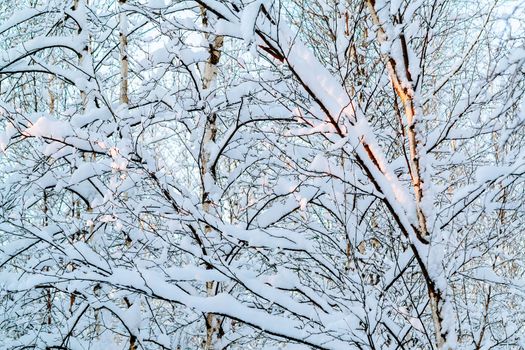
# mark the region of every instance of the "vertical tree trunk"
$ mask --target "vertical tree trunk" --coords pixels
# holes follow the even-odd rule
[[[79,67],[86,71],[85,67],[86,63],[86,59],[90,52],[89,37],[88,35],[85,39],[85,42],[80,54],[78,55],[78,59]],[[72,8],[73,11],[84,11],[88,0],[74,0]],[[83,110],[85,110],[87,103],[87,95],[86,91],[81,88],[80,92]],[[83,28],[79,26],[77,32],[80,37],[83,32]],[[80,15],[85,16],[85,12]]]
[[[127,33],[128,29],[128,25],[126,12],[122,8],[126,3],[127,0],[118,0],[119,7],[120,11],[119,16],[119,34],[120,66],[120,91],[119,98],[120,102],[127,105],[129,101],[128,92],[128,38]]]
[[[207,117],[203,139],[201,147],[201,172],[203,188],[202,189],[202,202],[203,208],[206,213],[210,212],[212,204],[209,191],[207,178],[211,178],[215,183],[216,179],[216,173],[209,167],[210,156],[209,145],[215,142],[217,130],[216,119],[216,114],[212,112]],[[204,66],[204,70],[202,78],[202,86],[204,90],[212,89],[216,81],[217,71],[217,66],[220,59],[223,40],[223,36],[213,36],[206,34],[206,38],[209,46],[209,57]],[[215,350],[216,339],[220,337],[219,332],[221,327],[221,323],[217,316],[212,313],[205,314],[206,328],[206,340],[204,346],[205,350]],[[206,291],[208,296],[212,296],[216,294],[217,287],[216,282],[208,281],[206,284]],[[201,10],[202,16],[202,22],[204,27],[208,27],[208,20],[206,11],[203,7]],[[207,234],[211,232],[211,227],[208,226],[204,229]]]
[[[46,288],[46,296],[47,318],[47,324],[51,326],[52,320],[52,295],[51,288]],[[46,189],[44,189],[43,192],[43,215],[44,213],[43,225],[44,227],[48,226],[48,197]],[[46,266],[45,270],[49,270],[48,266],[47,268]]]

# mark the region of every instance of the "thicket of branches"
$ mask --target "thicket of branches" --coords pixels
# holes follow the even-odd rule
[[[6,349],[386,349],[517,349],[524,346],[525,109],[525,4],[521,1],[420,0],[416,1],[334,0],[157,0],[21,0],[0,2],[0,347]]]

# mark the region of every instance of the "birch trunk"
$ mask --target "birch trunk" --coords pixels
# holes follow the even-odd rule
[[[78,59],[79,67],[81,67],[83,71],[88,71],[85,66],[87,62],[86,61],[87,56],[90,54],[89,39],[88,35],[84,38],[86,38],[85,43],[80,54],[78,54]],[[86,10],[85,6],[88,4],[87,0],[74,0],[72,8],[73,11],[84,11]],[[80,92],[83,110],[85,110],[87,105],[87,94],[85,90],[81,89],[80,88]],[[83,33],[83,28],[79,26],[77,32],[80,37]]]
[[[78,54],[78,64],[83,71],[87,71],[85,68],[87,56],[89,55],[90,51],[89,40],[89,36],[83,33],[83,29],[79,24],[77,31],[78,36],[80,37],[84,36],[86,39],[85,45],[83,46],[80,54]],[[87,0],[74,0],[71,10],[75,11],[84,11],[84,13],[81,12],[81,16],[84,17],[86,10]],[[78,218],[80,214],[80,202],[76,199],[74,193],[72,196],[72,216]],[[85,111],[87,107],[87,94],[84,89],[80,88],[81,104],[82,111]],[[70,295],[69,312],[73,315],[73,307],[75,303],[76,299],[75,291]],[[52,103],[54,109],[54,97],[50,89],[50,107]],[[75,269],[74,265],[70,265],[72,269]]]
[[[202,202],[203,208],[206,213],[210,212],[212,204],[207,179],[211,178],[214,184],[216,181],[216,173],[210,167],[210,153],[209,148],[211,144],[215,142],[217,130],[216,119],[216,114],[212,112],[207,117],[203,139],[201,147],[201,160],[202,192]],[[204,66],[204,70],[202,78],[202,84],[203,90],[213,89],[216,81],[217,71],[217,66],[220,59],[223,40],[223,36],[213,36],[206,34],[209,46],[209,57]],[[216,350],[216,342],[220,335],[221,322],[216,314],[210,313],[205,314],[206,328],[206,340],[204,346],[204,350]],[[208,296],[215,296],[218,287],[217,282],[209,281],[206,284],[206,292]],[[201,9],[203,26],[208,28],[208,20],[205,9]],[[206,234],[211,232],[212,228],[206,225],[205,230]]]
[[[119,7],[120,11],[119,16],[119,36],[120,64],[120,93],[119,98],[120,102],[124,104],[128,104],[129,100],[128,93],[128,69],[129,71],[128,62],[128,44],[127,27],[128,25],[126,12],[122,8],[126,3],[127,0],[118,0]]]

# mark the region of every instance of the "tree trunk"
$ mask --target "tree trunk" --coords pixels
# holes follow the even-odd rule
[[[119,22],[120,62],[120,93],[119,98],[120,102],[124,104],[128,104],[129,100],[128,93],[128,42],[127,30],[128,25],[126,12],[121,8],[125,5],[127,0],[118,0],[120,10],[119,17]]]
[[[217,130],[216,119],[216,114],[212,112],[207,117],[203,139],[201,147],[201,172],[203,188],[202,189],[202,202],[203,208],[206,213],[210,212],[212,204],[206,178],[211,177],[215,183],[217,174],[209,167],[210,156],[209,145],[215,142]],[[223,42],[223,37],[206,35],[209,45],[209,57],[204,66],[204,70],[202,78],[202,85],[204,91],[214,87],[216,81],[217,71],[217,66],[220,59]],[[220,338],[219,331],[221,327],[221,322],[217,316],[212,313],[205,314],[206,330],[206,340],[204,346],[204,350],[215,350],[216,339]],[[208,296],[214,296],[218,287],[214,281],[208,281],[206,284],[206,292]],[[208,25],[208,20],[205,9],[201,9],[202,17],[202,23],[206,28]],[[211,232],[212,228],[206,225],[205,230],[206,234]]]

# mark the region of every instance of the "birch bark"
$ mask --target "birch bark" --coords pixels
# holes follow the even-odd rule
[[[216,139],[217,129],[216,121],[217,117],[215,113],[211,112],[206,117],[205,129],[201,149],[201,160],[202,194],[202,204],[205,212],[209,214],[213,204],[210,195],[210,189],[215,183],[217,179],[215,170],[210,169],[210,145],[214,143]],[[202,78],[202,89],[210,91],[214,89],[216,82],[219,61],[223,44],[223,37],[205,34],[208,42],[209,57],[204,66],[204,70]],[[204,350],[212,350],[216,349],[216,343],[218,338],[220,338],[221,321],[218,316],[212,313],[205,314],[206,330],[206,338],[204,346]],[[217,293],[218,283],[213,281],[208,281],[206,284],[206,292],[209,297],[213,296]],[[202,17],[202,23],[205,28],[209,26],[206,10],[202,7],[201,11]],[[205,226],[205,233],[208,234],[212,231],[211,227]]]

